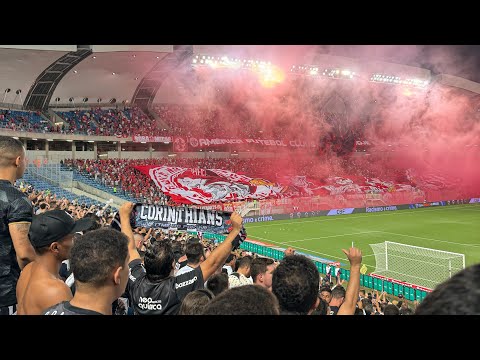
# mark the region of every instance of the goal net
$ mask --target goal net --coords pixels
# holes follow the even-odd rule
[[[461,270],[465,268],[465,254],[456,253],[409,245],[393,242],[386,241],[382,243],[370,244],[375,256],[376,266],[374,273],[413,284],[433,289],[440,283],[451,277]]]
[[[365,206],[368,207],[376,206],[381,205],[387,205],[383,199],[382,194],[378,193],[370,192],[365,194]]]

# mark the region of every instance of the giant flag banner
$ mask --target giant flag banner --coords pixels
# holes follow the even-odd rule
[[[260,177],[256,177],[221,169],[207,169],[161,166],[134,166],[137,170],[150,177],[160,189],[177,203],[194,204],[208,204],[222,202],[232,202],[251,199],[258,200],[275,197],[310,196],[337,195],[360,195],[368,193],[380,193],[410,191],[414,190],[413,184],[400,184],[383,180],[358,176],[341,177],[337,176],[331,176],[321,180],[308,178],[304,176],[277,173],[273,181]]]
[[[282,188],[275,185],[275,183],[259,178],[253,178],[226,170],[218,169],[194,169],[178,167],[158,166],[136,166],[135,168],[151,178],[158,187],[175,201],[179,203],[207,204],[212,202],[245,200],[246,199],[264,199],[280,192]]]

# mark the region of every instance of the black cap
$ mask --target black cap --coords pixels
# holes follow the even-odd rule
[[[68,235],[78,232],[88,230],[93,224],[92,219],[86,218],[75,221],[73,219],[68,213],[62,210],[52,210],[39,215],[34,215],[32,221],[29,232],[29,238],[34,248],[40,248],[49,245],[54,242],[62,239]]]

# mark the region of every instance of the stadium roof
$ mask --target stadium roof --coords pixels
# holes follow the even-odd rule
[[[249,46],[229,45],[193,45],[193,54],[208,54],[218,56],[226,55],[241,58],[256,58],[271,62],[286,69],[290,68],[293,64],[319,64],[330,66],[356,68],[388,73],[400,73],[415,77],[424,78],[435,76],[444,84],[461,88],[476,93],[480,93],[480,84],[457,75],[467,76],[473,80],[480,76],[478,71],[471,71],[479,68],[479,46],[462,47],[454,46],[366,46],[356,45],[350,46],[262,45]],[[126,100],[130,101],[144,78],[174,51],[174,45],[86,45],[90,52],[66,69],[53,88],[49,100],[50,105],[55,105],[55,99],[59,98],[59,104],[68,104],[68,99],[72,97],[78,102],[87,97],[91,104],[100,98],[105,101],[114,98],[119,102]],[[59,60],[77,51],[77,45],[0,45],[0,82],[5,91],[9,87],[12,91],[5,95],[5,103],[19,102],[26,99],[33,85],[41,85],[40,76],[54,63],[60,69]],[[172,72],[167,74],[160,87],[154,94],[154,102],[176,102],[185,97],[185,89],[178,85],[180,79],[184,74]],[[17,89],[21,89],[22,97],[14,100]]]

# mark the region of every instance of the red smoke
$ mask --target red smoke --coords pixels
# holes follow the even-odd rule
[[[255,74],[246,70],[234,70],[197,68],[190,80],[183,80],[183,85],[191,90],[188,101],[209,110],[209,118],[200,135],[210,137],[220,130],[217,124],[222,124],[223,135],[231,138],[242,137],[265,139],[298,139],[317,142],[321,148],[319,152],[297,149],[274,150],[275,159],[265,172],[315,173],[319,177],[331,175],[357,175],[359,166],[369,173],[388,180],[400,179],[411,168],[417,179],[434,175],[459,184],[465,196],[480,196],[480,114],[477,110],[480,104],[474,93],[434,82],[425,89],[407,88],[403,86],[370,83],[368,73],[359,68],[357,78],[352,80],[316,78],[288,74],[292,65],[315,64],[316,59],[321,57],[320,53],[347,56],[337,61],[347,64],[350,56],[365,62],[376,59],[387,60],[394,55],[403,55],[404,63],[429,63],[434,68],[446,72],[461,66],[463,73],[469,63],[461,62],[449,48],[434,50],[419,46],[361,46],[355,47],[255,46],[225,48],[229,53],[217,54],[232,57],[270,61],[284,70],[286,74],[285,80],[270,88],[263,87]],[[353,153],[352,140],[367,140],[373,144],[367,155]],[[371,72],[375,65],[363,66]],[[331,64],[324,65],[334,67],[335,59],[331,59]]]

